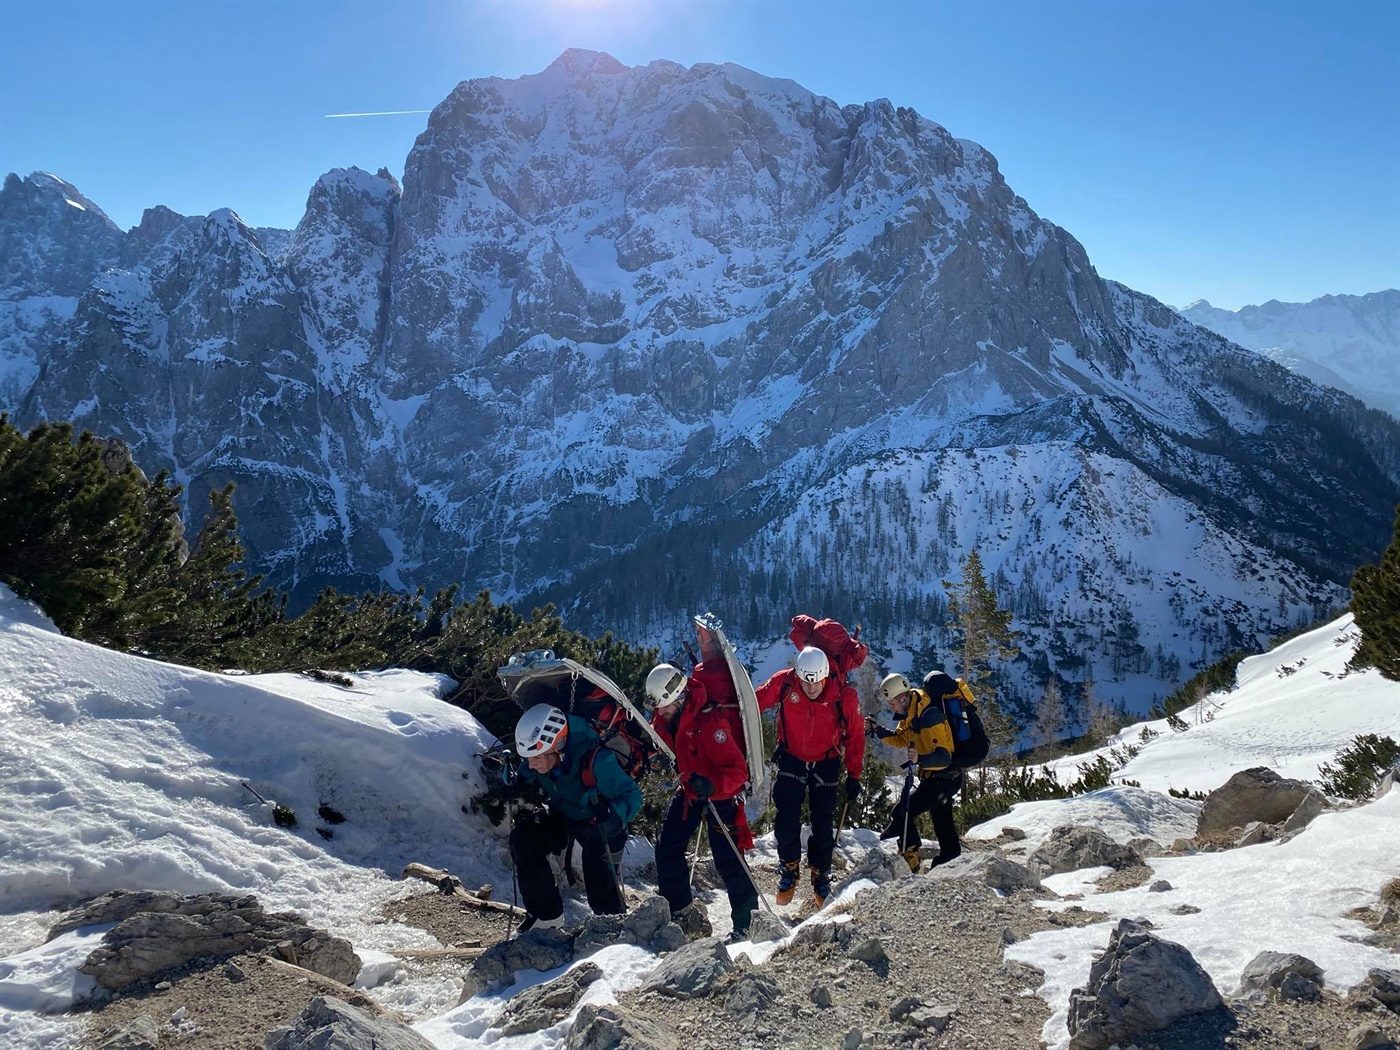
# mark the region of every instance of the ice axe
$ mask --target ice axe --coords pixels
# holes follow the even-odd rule
[[[297,827],[297,819],[293,809],[289,806],[264,797],[246,781],[240,781],[242,787],[248,790],[264,806],[272,805],[272,819],[277,826],[289,829]]]

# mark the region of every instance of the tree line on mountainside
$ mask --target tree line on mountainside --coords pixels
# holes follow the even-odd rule
[[[517,711],[496,683],[495,671],[514,653],[545,648],[600,669],[636,696],[658,654],[607,635],[595,639],[567,629],[551,605],[536,609],[527,616],[484,592],[460,601],[456,585],[431,595],[390,591],[342,594],[329,587],[299,616],[288,615],[288,594],[262,587],[260,577],[245,572],[231,486],[211,492],[209,512],[192,544],[186,538],[179,511],[182,489],[165,471],[150,480],[132,462],[124,446],[83,433],[75,439],[70,424],[41,424],[24,436],[0,414],[0,582],[38,604],[64,634],[100,645],[208,670],[327,673],[392,666],[448,675],[458,683],[448,700],[473,712],[494,734],[508,731]]]
[[[632,695],[641,695],[644,676],[658,656],[655,650],[635,647],[608,634],[596,639],[567,629],[551,604],[524,615],[485,592],[460,601],[455,585],[427,595],[384,590],[353,595],[324,590],[306,613],[288,615],[288,595],[265,587],[243,569],[231,486],[211,493],[209,512],[193,544],[187,541],[179,512],[182,489],[164,472],[151,481],[132,462],[123,444],[73,432],[70,424],[42,424],[24,435],[0,415],[0,581],[39,604],[62,632],[86,641],[207,669],[324,672],[391,666],[443,673],[460,683],[450,700],[469,709],[493,732],[505,732],[515,710],[495,681],[495,671],[512,653],[546,647],[601,669]],[[1014,610],[1003,608],[975,550],[963,560],[961,582],[945,581],[943,606],[957,648],[949,670],[966,677],[985,702],[989,727],[1004,751],[1010,748],[1020,728],[997,701],[996,663],[1016,652],[1009,626]],[[1387,677],[1400,680],[1400,518],[1397,513],[1394,538],[1376,565],[1361,566],[1353,577],[1353,609],[1363,637],[1354,665],[1376,667]],[[1213,688],[1230,685],[1241,653],[1233,653],[1197,675],[1164,701],[1158,714],[1175,715]],[[1090,734],[1113,713],[1085,710],[1081,721]],[[1042,699],[1040,719],[1063,725]]]

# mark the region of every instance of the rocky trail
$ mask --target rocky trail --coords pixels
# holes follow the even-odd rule
[[[589,960],[516,995],[482,1039],[557,1030],[566,1050],[738,1050],[748,1048],[976,1047],[980,1050],[1037,1050],[1051,1009],[1037,993],[1045,977],[1039,970],[1006,957],[1006,949],[1041,930],[1101,923],[1108,917],[1093,908],[1093,894],[1140,883],[1151,875],[1140,853],[1088,828],[1066,828],[1030,855],[1015,833],[977,844],[954,863],[913,876],[898,857],[874,849],[837,881],[870,880],[863,892],[840,898],[780,945],[762,938],[781,934],[768,914],[755,915],[754,944],[731,955],[720,937],[688,941],[640,879],[629,885],[629,915],[589,918],[580,930],[531,932],[510,938],[511,916],[475,908],[431,887],[386,905],[382,919],[418,927],[435,937],[443,949],[400,953],[399,973],[461,973],[463,998],[508,984],[520,969],[552,970],[618,942],[641,945],[659,954],[655,972],[613,1004],[576,1006],[601,969]],[[248,950],[227,956],[218,942],[196,939],[206,953],[156,972],[166,957],[150,947],[123,953],[113,988],[83,1010],[89,1020],[84,1046],[88,1050],[422,1048],[432,1045],[407,1026],[413,1021],[375,1003],[374,991],[346,987],[346,964],[336,939],[261,913],[252,900],[146,895],[154,916],[111,894],[58,926],[120,916],[168,931],[176,911],[182,938],[191,916],[229,932],[228,913],[249,917],[269,935],[241,933]],[[1256,1047],[1283,1050],[1378,1050],[1400,1039],[1400,970],[1378,971],[1344,997],[1324,989],[1311,962],[1285,954],[1254,961],[1237,996],[1224,999],[1185,949],[1153,936],[1150,921],[1122,921],[1096,970],[1108,976],[1079,1001],[1074,1050],[1197,1050]],[[1072,903],[1041,884],[1041,874],[1094,866],[1109,857],[1116,861],[1082,901]],[[1365,916],[1378,944],[1395,944],[1398,885]],[[702,862],[697,877],[702,900],[723,901]],[[812,910],[800,898],[782,912],[789,921]],[[1063,902],[1061,911],[1037,906],[1048,899]]]

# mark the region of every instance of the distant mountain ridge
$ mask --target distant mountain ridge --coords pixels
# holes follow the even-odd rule
[[[941,583],[976,546],[1027,639],[1027,657],[1007,682],[1012,701],[1028,705],[1051,673],[1141,707],[1223,649],[1249,645],[1341,602],[1351,570],[1384,547],[1400,492],[1400,424],[1192,325],[1155,300],[1097,276],[1081,245],[1013,194],[985,149],[888,100],[845,106],[733,65],[655,63],[631,69],[595,52],[570,51],[537,76],[466,81],[434,110],[397,183],[386,171],[333,170],[312,187],[304,217],[283,245],[224,210],[196,219],[155,207],[125,235],[55,177],[7,178],[0,208],[0,400],[22,423],[61,418],[127,440],[147,470],[168,466],[188,485],[196,517],[210,487],[237,480],[239,521],[254,564],[303,601],[317,588],[465,584],[527,603],[555,599],[578,627],[669,644],[690,613],[713,607],[754,652],[802,608],[859,621],[889,660],[922,663],[947,650]]]
[[[1200,299],[1179,312],[1189,320],[1207,328],[1246,348],[1257,350],[1286,367],[1318,382],[1344,391],[1400,419],[1400,289],[1391,289],[1362,295],[1326,295],[1306,303],[1286,303],[1275,300],[1229,312]]]

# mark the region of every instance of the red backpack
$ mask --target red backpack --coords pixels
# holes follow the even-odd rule
[[[792,628],[788,636],[799,650],[808,646],[818,648],[826,654],[833,670],[842,680],[851,672],[863,664],[868,656],[868,647],[850,634],[842,624],[832,619],[817,620],[804,614],[799,614],[792,619]],[[856,629],[856,637],[860,630],[859,625]]]

